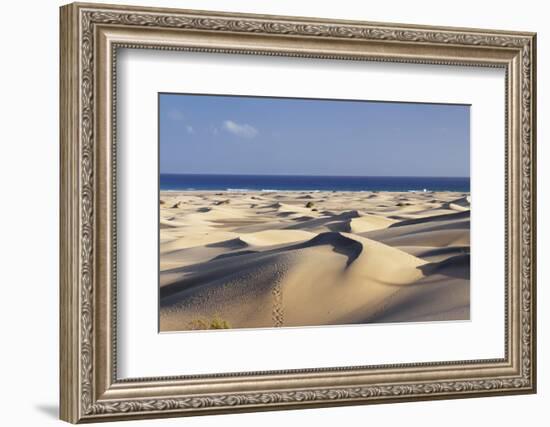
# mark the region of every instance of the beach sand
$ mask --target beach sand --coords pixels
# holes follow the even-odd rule
[[[184,192],[160,192],[160,331],[175,331],[202,329],[312,326],[371,323],[468,320],[470,316],[470,198],[468,193],[446,192],[333,192],[325,191],[253,192],[188,191]]]

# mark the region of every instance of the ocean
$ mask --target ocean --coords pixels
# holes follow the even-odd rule
[[[447,191],[470,192],[470,177],[396,177],[340,176],[274,175],[252,175],[192,174],[160,174],[160,191],[214,190],[223,191],[337,191],[397,191],[401,192],[412,191]]]

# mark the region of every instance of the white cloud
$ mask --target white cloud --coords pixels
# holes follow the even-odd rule
[[[192,134],[196,133],[195,132],[193,127],[189,125],[186,125],[186,129],[187,133]]]
[[[181,111],[176,109],[171,109],[173,110],[168,111],[167,115],[170,119],[175,121],[179,121],[183,120],[185,116],[184,115]]]
[[[258,130],[252,126],[247,124],[239,124],[230,120],[223,121],[223,129],[231,133],[240,137],[251,139],[255,137],[258,133]]]

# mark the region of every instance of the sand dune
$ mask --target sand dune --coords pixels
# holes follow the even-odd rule
[[[416,246],[447,247],[453,245],[469,246],[469,229],[470,225],[469,212],[462,212],[460,213],[437,215],[432,217],[407,220],[392,224],[387,230],[381,231],[374,231],[370,233],[363,233],[364,236],[375,239],[394,246],[402,245]]]
[[[241,236],[239,239],[249,245],[256,246],[271,246],[285,243],[289,243],[301,241],[311,238],[313,234],[309,232],[301,230],[267,230],[259,232],[251,233]]]
[[[460,193],[376,193],[284,192],[253,193],[171,192],[161,194],[160,217],[160,329],[166,331],[227,327],[234,328],[272,327],[469,319],[469,195]]]
[[[448,203],[449,208],[460,211],[469,211],[470,209],[470,196],[466,196],[450,202]]]

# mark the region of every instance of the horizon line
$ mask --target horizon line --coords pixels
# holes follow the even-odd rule
[[[446,176],[424,175],[337,175],[331,174],[327,175],[313,174],[315,175],[305,174],[281,173],[263,174],[245,173],[241,174],[237,173],[192,173],[170,172],[159,172],[159,175],[182,175],[205,176],[292,176],[301,177],[299,176],[308,177],[332,177],[355,178],[454,178],[471,179],[471,176]]]

